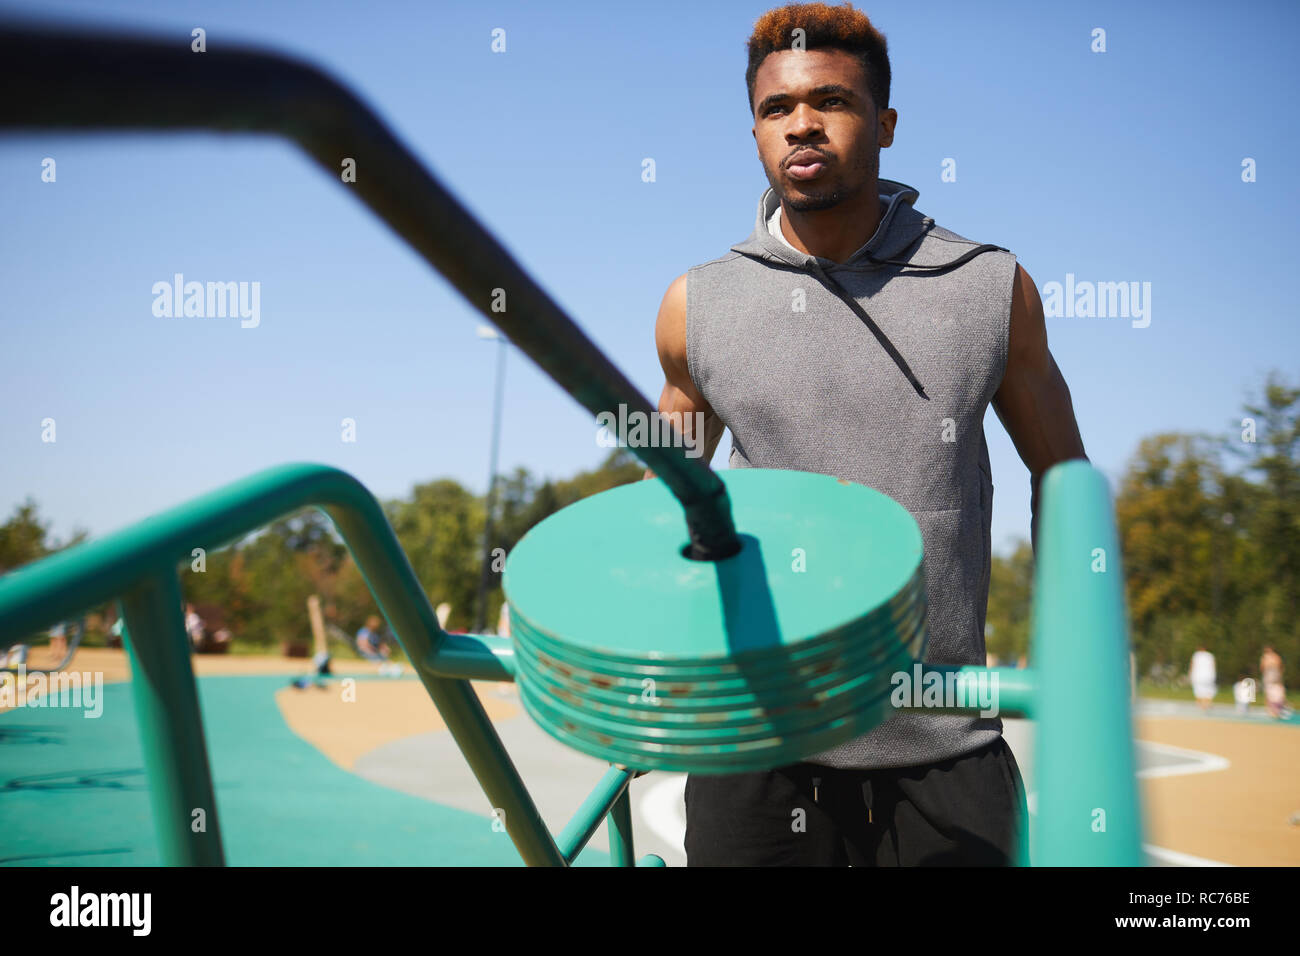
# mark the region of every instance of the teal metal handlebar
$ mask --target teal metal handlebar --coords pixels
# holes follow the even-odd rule
[[[1049,866],[1141,866],[1143,824],[1136,780],[1136,761],[1131,705],[1130,648],[1120,545],[1109,488],[1103,473],[1085,461],[1068,461],[1048,470],[1041,481],[1042,507],[1032,603],[1032,654],[1040,685],[1035,696],[1037,805],[1035,843],[1036,863]]]
[[[655,409],[553,300],[357,96],[320,69],[286,57],[250,49],[231,48],[194,54],[185,43],[69,30],[20,29],[0,27],[0,80],[23,95],[0,96],[0,129],[198,129],[271,133],[291,138],[338,183],[346,186],[571,396],[595,416],[623,406],[654,421]],[[655,444],[631,449],[670,489],[684,507],[690,541],[697,558],[718,560],[740,551],[725,487],[706,462],[688,456],[686,448]],[[344,158],[356,161],[357,181],[344,185],[340,174]]]
[[[353,477],[337,469],[316,464],[291,464],[268,469],[98,540],[86,542],[0,578],[0,647],[67,615],[67,607],[85,609],[120,597],[134,676],[133,686],[163,859],[175,865],[214,865],[222,863],[220,836],[188,646],[183,624],[176,564],[190,559],[194,548],[215,549],[302,507],[316,506],[335,523],[371,591],[494,808],[502,810],[506,829],[527,864],[564,865],[565,861],[466,678],[513,680],[512,653],[502,639],[445,634],[377,500]],[[207,817],[205,830],[191,827],[193,811],[202,809]]]

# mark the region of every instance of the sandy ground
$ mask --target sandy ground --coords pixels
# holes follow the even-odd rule
[[[1147,830],[1147,842],[1196,856],[1237,865],[1300,866],[1300,826],[1288,823],[1292,815],[1300,813],[1300,731],[1293,727],[1209,719],[1139,718],[1136,735],[1141,739],[1217,755],[1231,762],[1227,769],[1142,780],[1142,792]]]
[[[204,655],[191,656],[195,672],[202,676],[292,673],[309,674],[312,670],[310,659],[255,655]],[[101,673],[105,683],[130,680],[130,668],[125,651],[103,648],[84,648],[79,650],[73,660],[71,671]],[[334,659],[332,668],[337,674],[377,675],[379,664],[367,661]],[[50,666],[40,656],[42,649],[34,649],[28,667]],[[410,673],[409,664],[405,670]]]
[[[323,690],[314,686],[302,691],[287,685],[288,677],[314,672],[308,659],[271,656],[195,655],[192,659],[195,671],[199,676],[285,674],[287,687],[277,693],[277,703],[290,728],[343,768],[351,771],[358,757],[394,739],[446,729],[431,699],[419,681],[378,678],[379,664],[362,660],[332,660],[332,671],[336,677],[354,676],[360,679],[347,686],[337,679],[326,684]],[[83,673],[100,673],[105,683],[128,681],[131,677],[128,659],[123,651],[99,648],[79,649],[70,670]],[[490,720],[508,720],[522,713],[511,686],[475,682],[474,686]],[[45,663],[37,650],[29,663],[38,667]],[[411,668],[404,664],[404,674],[411,675]],[[0,703],[0,712],[13,708]]]
[[[277,703],[289,727],[344,769],[351,771],[359,757],[395,739],[447,729],[423,685],[417,681],[358,680],[349,688],[339,681],[330,682],[324,690],[313,687],[302,691],[289,686],[276,693]],[[522,713],[521,707],[510,697],[499,696],[495,683],[474,683],[474,687],[488,716],[494,723],[514,718]]]

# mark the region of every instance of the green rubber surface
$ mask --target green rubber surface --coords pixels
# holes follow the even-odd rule
[[[198,685],[227,864],[239,866],[523,866],[506,833],[493,829],[491,817],[451,808],[374,784],[338,766],[288,728],[273,697],[290,680],[287,676],[199,677]],[[159,866],[130,684],[104,684],[102,717],[88,720],[72,708],[21,708],[0,714],[0,866]],[[578,866],[609,865],[608,854],[590,847],[577,859]],[[358,682],[381,691],[388,681]]]

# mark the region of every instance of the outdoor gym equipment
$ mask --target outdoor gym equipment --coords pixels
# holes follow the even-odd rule
[[[32,667],[27,653],[23,654],[21,662],[22,674],[52,674],[61,671],[69,665],[76,654],[84,637],[86,623],[84,617],[78,617],[65,632],[65,646],[57,662],[45,667]],[[11,661],[0,667],[0,673],[20,674],[19,662]],[[0,650],[7,650],[10,646],[0,641]],[[23,646],[16,644],[12,646]]]
[[[643,768],[724,773],[784,766],[870,730],[889,715],[890,674],[910,666],[923,650],[925,613],[921,531],[909,513],[890,498],[865,486],[806,472],[745,469],[724,473],[741,536],[742,551],[723,562],[696,561],[683,554],[680,507],[658,482],[637,482],[579,501],[536,526],[514,547],[504,569],[521,702],[552,736],[590,754]],[[563,554],[563,579],[552,570],[558,554]]]
[[[869,729],[888,715],[889,677],[922,656],[925,631],[919,530],[901,506],[865,487],[806,473],[751,469],[719,476],[678,445],[632,449],[660,480],[614,489],[568,507],[531,530],[509,557],[504,582],[515,638],[446,634],[376,500],[352,476],[317,464],[283,464],[0,578],[0,644],[109,600],[120,601],[161,857],[169,864],[221,864],[223,855],[175,568],[195,547],[216,548],[307,505],[323,510],[341,533],[369,588],[526,863],[570,864],[607,815],[613,863],[633,865],[628,785],[637,770],[660,768],[720,772],[785,764]],[[500,245],[354,95],[320,70],[282,57],[243,49],[193,54],[184,41],[0,28],[0,127],[15,129],[196,129],[279,133],[293,139],[337,181],[345,157],[361,172],[350,189],[593,416],[622,407],[654,421],[652,407]],[[1034,670],[929,667],[935,678],[997,677],[1000,713],[1031,715],[1037,722],[1035,861],[1040,864],[1140,864],[1141,824],[1135,778],[1120,554],[1108,488],[1103,475],[1082,461],[1060,464],[1043,475],[1034,603]],[[528,712],[552,735],[613,764],[558,838],[551,836],[468,682],[517,679]],[[191,811],[207,809],[207,831],[191,832]],[[506,291],[508,310],[491,310],[498,289]],[[792,549],[806,554],[804,571],[792,570]]]

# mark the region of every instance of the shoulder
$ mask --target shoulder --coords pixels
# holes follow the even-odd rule
[[[679,335],[684,338],[687,300],[687,286],[690,272],[679,275],[670,282],[661,300],[656,320],[656,340],[662,350],[664,346],[672,343]]]
[[[999,248],[982,251],[947,275],[955,277],[967,302],[981,306],[972,310],[970,322],[976,322],[975,316],[981,316],[995,354],[999,381],[1004,380],[1007,369],[1046,349],[1042,306],[1032,280],[1021,266],[1013,252]],[[912,260],[917,264],[936,265],[952,262],[982,245],[991,244],[979,242],[936,224],[927,217],[924,237]]]
[[[723,255],[708,261],[692,266],[680,277],[684,284],[688,276],[692,287],[692,298],[701,291],[707,296],[711,287],[720,290],[729,289],[738,271],[752,261],[739,252],[732,250]]]
[[[1046,345],[1046,330],[1044,310],[1039,293],[1033,279],[1023,267],[1016,263],[1013,279],[1010,318],[1010,328],[1014,350],[1024,348],[1037,348],[1040,341]]]
[[[655,344],[663,367],[670,381],[687,370],[687,293],[689,271],[680,275],[669,284],[661,300],[655,324]]]
[[[710,269],[712,267],[725,265],[734,261],[746,259],[744,255],[734,250],[729,250],[728,252],[711,260],[693,266],[688,270],[688,274]]]
[[[692,297],[714,277],[722,279],[728,265],[746,258],[733,250],[712,260],[692,266],[670,283],[661,301],[657,326],[657,337],[661,330],[666,334],[672,335],[678,333],[684,336],[685,332],[688,297]]]
[[[655,335],[657,351],[669,382],[680,387],[696,383],[695,353],[700,349],[699,337],[710,322],[706,321],[725,309],[739,283],[747,280],[736,272],[749,260],[742,254],[732,250],[719,257],[693,266],[670,283],[662,298],[656,322]]]
[[[959,234],[936,224],[932,220],[925,234],[922,247],[927,253],[927,262],[932,258],[936,262],[949,261],[976,247],[986,244]],[[1016,255],[1012,252],[999,249],[986,251],[973,259],[968,265],[980,264],[986,267],[995,266],[1008,273],[1014,268],[1017,261]]]
[[[982,245],[997,245],[971,239],[935,223],[933,219],[914,209],[909,209],[901,214],[898,226],[913,237],[903,254],[891,257],[908,261],[912,266],[927,267],[941,266],[950,263]],[[994,248],[980,252],[954,270],[941,273],[952,280],[986,288],[990,294],[1010,295],[1017,258],[1014,253],[1000,248]]]

